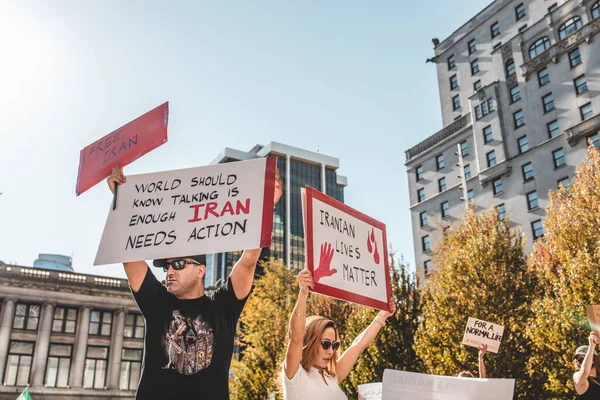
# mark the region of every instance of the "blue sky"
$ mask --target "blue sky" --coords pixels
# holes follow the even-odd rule
[[[77,272],[125,277],[120,265],[92,267],[112,196],[103,182],[77,198],[74,189],[81,148],[165,101],[170,101],[169,142],[125,168],[126,175],[204,165],[210,162],[225,146],[247,150],[255,144],[276,141],[340,158],[339,173],[347,176],[346,203],[387,224],[390,244],[413,265],[413,250],[404,151],[442,128],[435,66],[424,61],[433,55],[431,37],[445,38],[488,4],[490,0],[352,1],[90,1],[0,1],[0,179],[0,260],[31,266],[39,253],[72,254]]]

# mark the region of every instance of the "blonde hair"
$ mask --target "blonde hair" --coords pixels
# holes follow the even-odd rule
[[[473,378],[475,377],[472,372],[468,371],[463,371],[457,375],[459,376],[457,377],[466,378]]]
[[[338,332],[337,328],[334,322],[322,316],[311,316],[306,319],[304,338],[302,352],[302,357],[301,366],[307,371],[309,371],[316,361],[318,348],[321,346],[321,337],[327,328],[333,328],[335,333],[335,341],[339,341]],[[336,377],[337,359],[339,356],[340,349],[339,348],[334,353],[327,366],[324,372],[333,377]]]

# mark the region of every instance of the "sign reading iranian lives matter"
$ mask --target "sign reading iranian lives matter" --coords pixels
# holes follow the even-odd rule
[[[478,347],[482,344],[486,344],[490,352],[498,353],[503,334],[504,328],[503,326],[495,324],[474,318],[469,317],[465,331],[462,343],[469,346]]]
[[[314,284],[313,292],[383,310],[389,310],[388,300],[390,291],[386,228],[384,224],[312,188],[306,187],[306,204],[303,209],[305,215],[306,257],[308,269],[312,271]]]
[[[109,176],[114,167],[124,167],[150,151],[167,142],[167,131],[169,107],[167,102],[123,126],[84,148],[80,151],[80,161],[76,186],[76,194],[79,195]]]
[[[598,334],[600,334],[600,305],[591,305],[586,307],[586,309],[590,324],[590,328]]]
[[[129,176],[126,183],[120,186],[115,211],[110,209],[95,261],[95,265],[223,252],[266,247],[270,246],[273,221],[274,195],[275,157],[246,161],[234,162],[210,166]]]

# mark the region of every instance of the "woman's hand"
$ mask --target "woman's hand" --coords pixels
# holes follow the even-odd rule
[[[300,291],[303,293],[308,293],[309,289],[313,289],[314,288],[314,284],[312,275],[311,271],[305,268],[297,275],[298,282],[300,287]]]

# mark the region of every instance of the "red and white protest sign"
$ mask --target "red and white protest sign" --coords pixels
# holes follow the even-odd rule
[[[116,208],[110,210],[95,260],[94,265],[187,256],[198,254],[208,254],[266,247],[271,245],[273,219],[276,157],[154,173],[128,176],[125,184],[119,186]]]
[[[167,131],[169,108],[167,102],[105,136],[97,141],[82,149],[80,153],[80,159],[76,189],[77,196],[109,176],[113,168],[125,166],[161,145],[167,142]]]
[[[314,189],[306,187],[303,205],[305,232],[306,260],[308,269],[312,272],[315,284],[313,292],[383,310],[389,310],[388,300],[391,295],[386,232],[386,228],[384,224]]]

